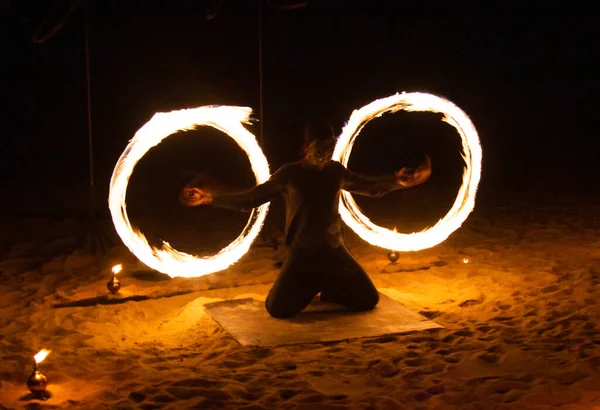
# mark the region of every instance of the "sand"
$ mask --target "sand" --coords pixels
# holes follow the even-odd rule
[[[2,221],[0,280],[0,409],[39,408],[107,409],[348,409],[600,409],[600,302],[600,205],[581,202],[550,205],[478,206],[466,223],[445,242],[431,249],[402,255],[399,268],[390,269],[384,252],[347,233],[348,245],[375,282],[388,296],[443,325],[445,329],[338,342],[266,348],[242,347],[203,311],[203,304],[227,299],[251,297],[263,301],[278,271],[274,266],[284,252],[255,246],[241,261],[226,271],[200,278],[166,280],[147,271],[122,245],[113,246],[105,257],[92,257],[87,244],[79,248],[82,225],[72,219],[10,218]],[[43,347],[54,350],[40,367],[49,380],[50,399],[44,402],[29,399],[25,383],[31,371],[32,356]],[[107,297],[106,284],[112,264],[124,263],[122,296]]]

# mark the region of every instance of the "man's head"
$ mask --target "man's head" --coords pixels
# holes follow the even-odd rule
[[[305,125],[304,132],[304,158],[315,165],[323,165],[330,160],[336,143],[336,140],[332,126],[325,122],[314,122]]]

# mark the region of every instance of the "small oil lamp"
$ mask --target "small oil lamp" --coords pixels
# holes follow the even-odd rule
[[[390,265],[395,265],[398,260],[400,256],[399,252],[398,252],[395,250],[390,250],[392,251],[388,252],[387,257],[390,262]],[[395,226],[393,229],[393,234],[395,234],[397,233],[397,229]]]
[[[119,290],[121,286],[120,282],[117,278],[116,275],[122,270],[122,266],[123,265],[119,264],[112,267],[112,272],[113,274],[111,280],[107,283],[107,287],[109,291],[113,294],[116,294]]]
[[[391,265],[395,265],[398,260],[400,256],[399,252],[393,250],[389,252],[388,251],[387,257],[390,262]]]
[[[44,396],[47,386],[47,378],[39,371],[38,366],[47,356],[51,351],[47,349],[43,349],[34,356],[34,362],[33,371],[27,382],[28,389],[37,397],[44,399],[47,397]]]

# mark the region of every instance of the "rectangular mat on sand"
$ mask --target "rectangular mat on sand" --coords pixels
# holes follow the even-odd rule
[[[440,328],[441,326],[410,310],[401,304],[380,293],[380,302],[374,310],[365,312],[348,312],[335,305],[322,303],[311,305],[293,319],[275,319],[268,314],[263,303],[250,298],[223,301],[207,304],[203,307],[210,315],[215,320],[243,346],[272,346],[334,341],[412,332]]]

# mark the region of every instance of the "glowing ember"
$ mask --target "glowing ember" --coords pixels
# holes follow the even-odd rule
[[[113,274],[115,274],[115,275],[121,272],[122,270],[122,265],[120,264],[113,266],[112,269]]]
[[[41,351],[37,353],[34,357],[35,362],[38,364],[42,362],[48,355],[51,351],[51,350],[46,349],[42,349]]]
[[[463,150],[462,155],[466,165],[463,175],[463,182],[453,206],[445,216],[433,226],[421,232],[406,234],[401,234],[373,224],[360,210],[349,192],[343,190],[340,201],[339,210],[343,220],[349,226],[363,239],[373,245],[397,251],[416,251],[434,246],[442,242],[464,222],[474,207],[476,190],[480,179],[482,154],[479,138],[475,128],[467,115],[459,108],[449,101],[437,96],[425,93],[402,93],[375,101],[353,112],[337,142],[332,158],[347,166],[354,141],[362,129],[369,121],[386,113],[392,113],[402,110],[412,112],[433,112],[443,114],[443,121],[453,126],[461,137]]]
[[[143,234],[131,225],[127,215],[125,199],[128,181],[137,162],[153,147],[170,135],[178,131],[188,130],[204,125],[212,126],[230,136],[247,154],[258,184],[267,181],[270,176],[269,165],[253,134],[242,125],[249,122],[251,109],[244,107],[222,106],[206,106],[196,108],[155,114],[152,119],[139,129],[124,151],[116,165],[111,180],[109,198],[109,207],[116,230],[126,246],[147,266],[173,277],[196,277],[222,270],[239,260],[249,249],[251,244],[259,234],[269,207],[268,202],[252,211],[247,224],[240,235],[230,244],[215,255],[201,258],[175,250],[166,241],[160,249],[150,246]]]

